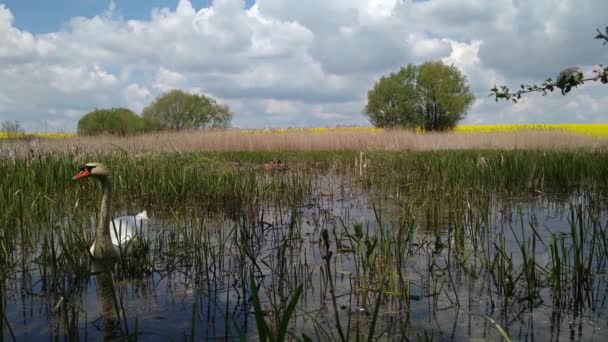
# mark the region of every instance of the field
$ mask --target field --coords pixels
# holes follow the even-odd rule
[[[521,131],[542,131],[565,132],[588,135],[598,137],[608,137],[608,123],[601,123],[585,124],[573,123],[571,124],[500,124],[478,125],[460,125],[456,126],[455,131],[461,133],[499,133]],[[384,129],[371,127],[360,127],[356,127],[316,128],[288,128],[266,129],[246,129],[238,130],[238,132],[248,134],[297,133],[320,133],[369,132],[382,132]],[[77,135],[74,133],[12,133],[0,132],[0,139],[5,138],[21,138],[29,136],[33,137],[55,139],[71,138]],[[422,133],[418,129],[415,133]]]
[[[599,136],[551,130],[427,134],[362,128],[329,130],[167,133],[134,137],[79,137],[0,140],[0,337],[9,340],[89,339],[198,340],[377,340],[604,340],[608,335],[605,329],[608,245],[608,139]],[[112,216],[131,215],[147,209],[150,222],[138,229],[138,238],[110,266],[92,262],[87,249],[93,241],[101,188],[95,179],[71,180],[79,165],[91,161],[103,162],[113,170]]]
[[[461,125],[456,127],[457,132],[475,133],[484,132],[495,132],[526,131],[553,131],[570,132],[574,133],[600,137],[608,137],[608,124],[602,123],[598,123],[596,124],[508,124],[486,125]]]

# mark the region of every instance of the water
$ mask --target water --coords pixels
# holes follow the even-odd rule
[[[127,336],[150,340],[231,340],[257,336],[249,275],[253,273],[269,325],[278,322],[295,288],[302,283],[305,290],[290,325],[296,337],[305,334],[315,340],[338,339],[331,285],[335,285],[335,304],[342,329],[351,341],[358,332],[366,339],[381,292],[383,294],[373,335],[390,341],[429,336],[435,341],[499,340],[502,328],[513,340],[562,340],[585,341],[605,340],[608,336],[605,301],[607,286],[605,274],[607,212],[604,199],[591,193],[503,196],[487,194],[456,196],[438,193],[400,194],[392,189],[363,186],[356,178],[334,176],[316,178],[312,194],[296,205],[266,201],[241,214],[203,214],[191,207],[175,208],[173,214],[150,208],[151,226],[149,246],[141,264],[124,263],[110,270],[96,264],[85,264],[86,276],[78,276],[79,267],[61,266],[55,274],[36,257],[41,253],[40,242],[34,242],[30,253],[6,277],[3,292],[4,321],[1,338],[33,341],[53,339],[116,339]],[[551,282],[552,262],[551,245],[553,237],[563,251],[561,280],[566,288],[559,291]],[[581,271],[580,277],[573,279],[575,250],[589,269]],[[330,240],[330,262],[322,236],[325,229]],[[582,297],[576,301],[576,284],[582,287]],[[580,238],[580,248],[574,248],[573,237]],[[523,266],[532,260],[533,268]]]

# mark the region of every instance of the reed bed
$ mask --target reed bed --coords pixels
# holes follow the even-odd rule
[[[418,134],[410,131],[396,130],[368,131],[364,130],[324,132],[306,131],[302,132],[248,133],[237,131],[202,131],[149,134],[126,137],[109,136],[75,137],[60,139],[33,138],[29,139],[0,139],[0,156],[24,157],[39,154],[62,152],[85,153],[102,153],[114,151],[122,151],[131,153],[150,152],[221,152],[231,151],[254,152],[274,151],[278,152],[295,151],[419,151],[481,149],[497,149],[506,150],[529,149],[558,150],[584,148],[606,148],[608,144],[606,139],[566,132],[546,131],[483,132],[466,134],[456,133],[432,133]]]
[[[260,340],[324,340],[333,341],[391,339],[403,340],[468,339],[546,340],[556,336],[581,340],[604,337],[605,293],[608,256],[608,181],[608,152],[604,149],[504,150],[321,152],[184,152],[146,153],[124,147],[106,153],[75,151],[39,154],[36,158],[0,158],[0,304],[0,334],[7,339],[61,338],[66,339],[165,339],[177,336],[186,340],[219,339],[245,340],[255,335]],[[135,257],[122,256],[111,268],[101,270],[91,262],[87,250],[94,237],[91,228],[100,191],[96,182],[76,183],[70,180],[79,163],[96,160],[112,167],[114,184],[113,213],[134,213],[145,208],[153,219],[150,230],[141,231]],[[280,157],[288,169],[266,169],[264,163]],[[31,326],[51,324],[52,329],[37,331]]]

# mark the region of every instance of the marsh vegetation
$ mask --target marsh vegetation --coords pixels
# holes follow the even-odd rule
[[[2,340],[94,339],[197,340],[209,339],[312,340],[532,340],[589,340],[608,337],[605,328],[608,249],[608,152],[602,147],[564,150],[480,150],[404,152],[147,152],[123,148],[112,151],[42,151],[31,159],[17,151],[0,159],[0,336]],[[101,190],[95,182],[76,183],[71,180],[79,164],[99,160],[112,168],[114,189],[113,216],[132,215],[146,208],[151,221],[149,230],[142,230],[131,255],[122,255],[110,266],[92,263],[88,250],[94,238],[95,215]],[[280,170],[264,167],[271,159],[289,166]]]

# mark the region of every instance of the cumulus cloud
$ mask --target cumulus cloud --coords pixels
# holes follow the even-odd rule
[[[126,103],[130,109],[140,112],[147,104],[147,102],[151,100],[152,96],[151,92],[147,88],[135,83],[132,83],[126,87],[123,91],[123,98]]]
[[[157,89],[164,92],[165,91],[183,86],[187,79],[185,76],[180,73],[173,71],[167,69],[161,66],[157,71],[154,86]]]
[[[173,8],[153,9],[147,19],[141,20],[120,17],[114,3],[96,17],[72,17],[56,32],[36,34],[17,28],[10,7],[0,5],[0,119],[20,119],[28,129],[74,129],[79,116],[94,108],[126,106],[138,112],[158,95],[173,88],[210,95],[231,106],[234,113],[234,125],[242,127],[307,126],[369,123],[362,113],[367,91],[380,76],[409,63],[439,60],[455,65],[467,75],[477,99],[466,121],[475,123],[516,122],[604,121],[602,110],[608,102],[604,87],[591,85],[574,91],[572,96],[534,96],[517,105],[496,103],[486,96],[494,84],[517,85],[541,80],[558,73],[562,67],[577,64],[587,67],[607,60],[608,50],[592,39],[596,27],[606,24],[602,15],[608,11],[608,4],[591,0],[537,1],[435,0],[431,1],[397,0],[259,0],[249,8],[242,0],[215,0],[207,7],[195,9],[189,0],[178,0]]]

